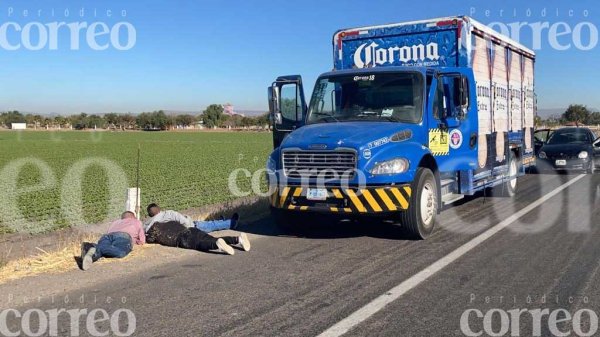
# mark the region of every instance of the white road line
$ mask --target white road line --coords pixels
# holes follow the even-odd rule
[[[542,197],[519,211],[458,248],[446,256],[435,262],[424,269],[383,294],[345,318],[321,333],[318,337],[336,337],[341,336],[382,309],[388,304],[394,301],[429,278],[436,273],[452,263],[482,243],[526,214],[542,204],[569,186],[573,184],[585,176],[581,174]]]

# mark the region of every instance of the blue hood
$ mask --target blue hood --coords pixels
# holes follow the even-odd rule
[[[324,123],[312,124],[301,127],[286,137],[281,146],[284,148],[296,147],[306,150],[310,149],[309,145],[325,145],[327,149],[333,149],[341,147],[353,148],[359,150],[370,142],[386,137],[390,137],[397,132],[409,129],[415,133],[417,125],[392,122],[336,122],[334,123]]]

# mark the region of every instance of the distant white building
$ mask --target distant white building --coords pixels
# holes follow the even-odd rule
[[[16,130],[25,130],[26,128],[26,123],[11,123],[11,129]]]

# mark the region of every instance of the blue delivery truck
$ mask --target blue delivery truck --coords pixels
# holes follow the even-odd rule
[[[508,196],[517,192],[517,180],[534,161],[533,135],[535,108],[534,79],[535,52],[465,15],[428,20],[339,30],[333,35],[333,70],[319,76],[307,106],[301,76],[279,76],[268,89],[273,132],[274,150],[266,163],[272,194],[270,200],[272,214],[278,223],[289,225],[318,213],[333,213],[348,217],[383,217],[401,224],[414,237],[424,239],[433,232],[437,215],[443,206],[488,188]]]

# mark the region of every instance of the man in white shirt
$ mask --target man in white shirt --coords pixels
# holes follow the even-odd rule
[[[232,229],[235,230],[239,222],[239,217],[238,213],[235,213],[230,220],[226,220],[198,221],[193,221],[190,217],[173,210],[162,210],[156,203],[151,203],[147,208],[147,212],[150,217],[144,221],[144,229],[146,233],[154,223],[162,223],[176,221],[188,228],[195,227],[207,233],[220,230]]]

